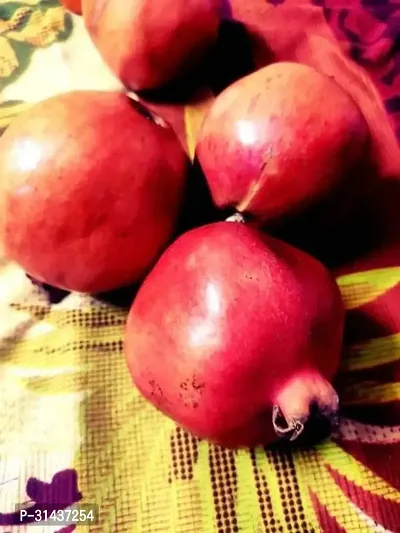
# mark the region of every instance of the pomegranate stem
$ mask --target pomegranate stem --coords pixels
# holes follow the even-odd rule
[[[232,222],[245,224],[246,223],[246,219],[245,218],[241,213],[235,212],[235,213],[227,218],[226,219],[225,221],[228,222]]]

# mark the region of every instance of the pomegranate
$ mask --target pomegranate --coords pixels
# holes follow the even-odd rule
[[[337,370],[341,351],[344,311],[339,290],[334,280],[322,264],[307,254],[244,224],[229,221],[213,223],[190,231],[177,239],[164,253],[143,283],[131,308],[127,323],[125,345],[127,363],[134,382],[141,393],[160,410],[194,435],[227,447],[252,446],[269,443],[279,436],[286,436],[293,440],[299,437],[311,416],[318,412],[334,423],[338,412],[338,398],[329,381]]]
[[[64,5],[65,8],[73,13],[80,15],[82,14],[82,1],[80,0],[61,0],[61,4]]]
[[[357,165],[365,158],[369,143],[369,133],[367,124],[358,107],[348,94],[333,80],[308,66],[289,62],[282,62],[270,65],[237,81],[218,96],[207,114],[198,138],[196,153],[207,180],[215,203],[222,208],[233,206],[237,211],[250,215],[262,222],[275,221],[294,215],[321,199],[326,197],[344,181],[357,175]]]
[[[35,279],[63,289],[85,292],[103,292],[141,280],[158,257],[174,230],[181,207],[188,166],[186,154],[172,129],[139,103],[120,93],[89,91],[77,91],[56,96],[37,104],[14,120],[0,140],[0,238],[9,257],[17,262]]]
[[[218,0],[167,0],[163,2],[157,2],[150,0],[83,0],[83,15],[87,29],[94,43],[105,61],[123,83],[132,90],[151,90],[166,86],[194,68],[217,38],[219,23]]]

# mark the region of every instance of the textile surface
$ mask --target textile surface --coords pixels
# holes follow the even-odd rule
[[[45,503],[48,498],[71,505],[77,502],[99,505],[100,523],[89,528],[92,532],[169,533],[341,533],[400,532],[400,150],[400,6],[396,0],[303,0],[232,0],[224,5],[225,31],[232,44],[221,48],[227,64],[239,74],[280,58],[305,62],[332,76],[355,97],[370,125],[381,181],[373,227],[380,227],[368,250],[334,267],[347,309],[344,356],[337,382],[343,405],[340,435],[308,450],[265,449],[229,451],[193,439],[145,402],[131,384],[122,353],[123,332],[127,309],[121,302],[121,294],[115,299],[69,294],[36,284],[0,253],[0,532],[87,531],[84,527],[17,526],[16,504]],[[15,116],[36,101],[70,89],[123,90],[100,59],[84,29],[81,17],[71,16],[54,0],[0,0],[0,127],[3,132]],[[190,103],[159,104],[155,106],[174,127],[192,156],[196,134],[204,111],[216,92],[232,80],[216,73]],[[243,27],[250,38],[249,61],[239,43]]]

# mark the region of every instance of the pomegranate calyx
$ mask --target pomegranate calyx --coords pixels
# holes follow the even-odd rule
[[[279,438],[286,439],[290,441],[294,441],[303,433],[305,425],[304,421],[297,419],[291,419],[287,420],[278,405],[274,405],[272,415],[272,421],[275,433]]]
[[[322,440],[335,433],[339,425],[339,399],[336,392],[329,382],[317,373],[304,373],[288,381],[276,399],[272,412],[272,422],[274,430],[277,436],[290,442],[304,440],[315,442]]]
[[[246,222],[244,215],[238,212],[235,212],[234,214],[225,219],[226,222],[230,222],[239,223],[245,224]]]

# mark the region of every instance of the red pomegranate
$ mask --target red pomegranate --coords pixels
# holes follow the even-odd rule
[[[321,263],[303,252],[241,223],[219,222],[192,230],[176,240],[161,257],[142,285],[130,311],[126,331],[125,350],[128,366],[134,382],[141,393],[160,410],[194,435],[228,447],[251,446],[270,443],[278,436],[299,437],[316,406],[322,415],[334,420],[338,409],[338,398],[329,381],[337,370],[341,351],[344,311],[339,290],[334,280]]]
[[[221,208],[232,207],[239,212],[248,214],[263,222],[281,219],[295,214],[327,195],[347,180],[351,189],[351,181],[357,173],[358,164],[365,158],[369,143],[369,131],[365,120],[355,102],[330,78],[305,65],[287,62],[273,64],[243,78],[229,87],[218,96],[207,114],[198,138],[196,153],[209,185],[215,203]]]
[[[83,14],[86,26],[93,41],[105,61],[124,84],[131,89],[136,91],[158,89],[180,78],[186,73],[191,72],[217,38],[219,23],[219,0],[167,0],[160,2],[149,0],[83,0]]]
[[[141,280],[156,260],[174,231],[186,183],[187,157],[173,130],[139,103],[120,93],[78,91],[56,96],[37,104],[14,120],[0,140],[0,238],[9,257],[19,263],[36,280],[64,289],[86,292],[103,292]]]

